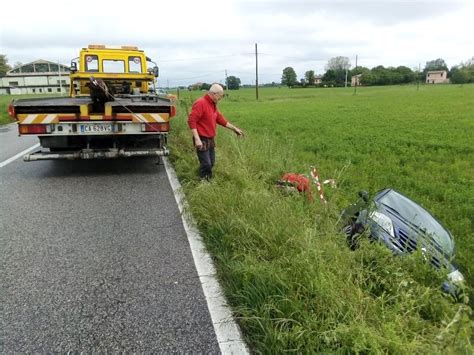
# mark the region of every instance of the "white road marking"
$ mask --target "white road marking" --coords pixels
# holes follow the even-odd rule
[[[243,340],[238,326],[234,320],[219,284],[215,276],[216,274],[212,261],[203,243],[198,231],[196,223],[190,214],[184,212],[187,204],[180,184],[173,168],[165,156],[164,161],[165,167],[182,219],[191,249],[197,271],[207,303],[219,346],[222,354],[250,354]]]
[[[12,157],[0,163],[0,168],[1,168],[7,165],[17,159],[23,156],[27,153],[39,147],[40,147],[40,143],[35,144],[35,145],[28,148]]]

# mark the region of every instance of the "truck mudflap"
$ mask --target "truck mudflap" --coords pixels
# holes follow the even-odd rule
[[[166,147],[158,149],[105,149],[100,150],[94,149],[84,149],[76,151],[54,152],[47,152],[39,150],[39,151],[25,155],[23,158],[24,162],[43,160],[66,160],[89,159],[110,159],[136,157],[161,157],[169,155],[169,151]]]

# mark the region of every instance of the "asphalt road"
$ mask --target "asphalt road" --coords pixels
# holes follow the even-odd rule
[[[219,347],[179,212],[163,166],[155,164],[155,159],[23,162],[20,158],[0,168],[0,198],[1,204],[0,223],[2,328],[0,352],[59,352],[76,351],[99,352],[193,352],[219,353]],[[0,162],[35,144],[38,139],[17,137],[15,126],[0,127]]]

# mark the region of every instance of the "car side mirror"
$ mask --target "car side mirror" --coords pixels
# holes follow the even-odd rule
[[[73,61],[71,62],[70,71],[74,73],[75,72],[77,71],[77,63]]]
[[[158,77],[159,75],[159,68],[156,66],[154,66],[153,69],[153,73],[155,77]]]
[[[367,191],[359,191],[358,196],[359,194],[359,196],[363,201],[367,203],[369,200],[369,195]]]

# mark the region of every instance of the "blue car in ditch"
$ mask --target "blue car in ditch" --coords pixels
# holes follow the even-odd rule
[[[447,279],[442,286],[442,290],[457,297],[463,288],[464,276],[452,262],[454,255],[454,240],[452,234],[425,209],[407,197],[393,189],[387,188],[380,191],[371,199],[366,191],[359,192],[360,199],[345,209],[342,214],[344,226],[343,230],[347,237],[350,248],[355,249],[361,234],[367,231],[370,239],[384,244],[396,255],[411,253],[420,248],[425,259],[429,261],[434,268],[446,270],[448,274]]]

